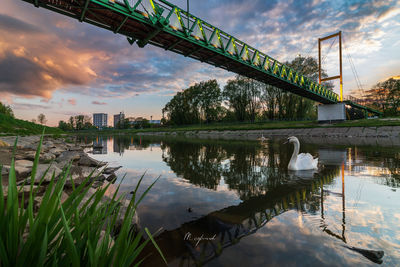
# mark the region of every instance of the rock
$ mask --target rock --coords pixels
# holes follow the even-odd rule
[[[61,174],[62,170],[56,166],[55,165],[45,164],[39,164],[37,168],[37,170],[35,178],[35,183],[39,183],[40,181],[44,175],[46,173],[45,177],[43,181],[44,182],[50,182],[53,176],[53,172],[56,178]]]
[[[98,161],[90,157],[85,154],[83,155],[82,155],[78,162],[78,165],[93,167],[100,167],[106,165],[106,163]]]
[[[49,153],[54,154],[52,155],[58,156],[63,152],[66,150],[67,149],[65,149],[61,147],[55,147],[57,148],[53,148],[49,150]]]
[[[118,234],[122,227],[124,220],[125,215],[130,202],[128,199],[124,199],[121,201],[121,205],[118,217],[115,223],[114,230],[114,234],[118,235]],[[132,219],[131,226],[131,230],[135,231],[136,233],[140,231],[140,222],[137,210],[136,210],[134,215]]]
[[[40,156],[40,160],[46,162],[48,162],[53,160],[57,157],[54,154],[50,153],[44,153],[44,154]]]
[[[111,183],[115,183],[115,182],[117,178],[118,177],[114,174],[116,173],[113,173],[107,177],[106,178],[107,181]]]
[[[106,178],[105,175],[101,174],[103,175],[100,175],[94,178],[94,182],[92,183],[92,187],[95,188],[97,188],[103,186],[104,182]]]
[[[17,160],[22,159],[31,160],[33,161],[35,157],[36,153],[36,151],[27,151],[20,154],[17,154],[15,157]],[[18,151],[16,152],[18,153]]]
[[[31,192],[30,191],[30,185],[25,185],[23,186],[17,186],[17,190],[18,194],[19,195],[27,193]],[[3,196],[6,197],[8,196],[8,187],[3,187]],[[35,184],[33,187],[33,190],[36,190],[38,188]]]
[[[6,147],[10,146],[10,144],[2,140],[0,140],[0,147]]]
[[[3,165],[1,171],[1,175],[3,176],[4,175],[8,175],[9,173],[10,166],[6,165]]]
[[[36,196],[34,199],[34,210],[36,213],[39,209],[41,205],[43,200],[43,196]],[[61,203],[63,203],[68,199],[69,195],[63,191],[62,191],[60,199]]]
[[[73,181],[76,186],[79,185],[94,171],[89,182],[93,181],[93,180],[98,178],[100,171],[97,169],[84,166],[80,166],[72,165],[70,169],[70,173],[69,173]],[[66,187],[71,187],[72,185],[70,178],[67,178],[66,185]]]
[[[98,246],[102,243],[106,235],[107,234],[105,230],[102,230],[100,233],[99,239],[98,242]],[[108,248],[112,248],[110,247],[114,246],[115,241],[114,240],[111,236],[111,235],[108,234],[109,245]]]
[[[69,146],[69,151],[83,151],[83,148],[81,146],[75,145],[70,147]]]
[[[15,171],[17,176],[17,180],[19,180],[27,177],[31,172],[33,164],[33,162],[28,160],[16,160],[15,163]]]
[[[56,148],[54,147],[56,147],[54,143],[51,141],[44,141],[42,146],[46,149]]]
[[[95,168],[83,166],[80,166],[81,170],[82,170],[81,172],[84,178],[88,177],[93,171],[93,173],[91,177],[95,178],[96,177],[101,173],[101,171]]]
[[[108,167],[104,169],[103,173],[106,174],[112,174],[116,171],[122,167],[123,166],[119,166],[117,167]]]
[[[97,180],[93,182],[92,185],[93,188],[97,188],[102,186],[104,184],[102,183],[104,182],[100,181]]]
[[[56,161],[60,163],[64,163],[66,164],[70,162],[71,161],[76,161],[80,159],[81,155],[79,152],[73,151],[64,151],[57,157]]]
[[[36,151],[37,149],[39,144],[37,143],[30,143],[26,144],[22,146],[21,147],[25,149],[28,149]],[[41,150],[42,153],[44,149],[42,145]]]
[[[15,162],[15,166],[25,167],[28,168],[32,168],[33,164],[33,161],[27,160],[16,160]]]
[[[96,181],[101,181],[102,182],[106,180],[106,178],[104,174],[100,175],[96,178]]]

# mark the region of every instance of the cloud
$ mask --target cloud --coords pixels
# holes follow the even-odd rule
[[[42,9],[33,9],[32,5],[20,1],[4,0],[4,10],[10,15],[0,14],[0,93],[32,98],[38,96],[49,100],[56,90],[106,98],[116,97],[126,98],[145,93],[156,93],[164,96],[166,92],[176,92],[196,82],[216,78],[222,84],[235,74],[151,46],[141,49],[135,46],[129,46],[124,36],[114,35],[109,31]],[[268,1],[256,0],[252,1],[228,0],[214,1],[210,0],[205,2],[195,1],[190,4],[194,14],[266,53],[282,62],[293,59],[297,54],[316,56],[317,38],[342,30],[348,51],[356,62],[366,60],[366,55],[379,51],[390,36],[377,22],[393,20],[399,13],[397,1],[319,1],[315,0],[291,1]],[[177,0],[173,2],[184,8],[187,1]]]
[[[107,105],[107,103],[103,102],[96,101],[92,101],[92,104],[95,105]]]
[[[13,103],[11,105],[13,109],[25,110],[29,110],[46,109],[50,109],[51,107],[52,106],[44,105],[35,104],[19,103]]]
[[[19,32],[31,34],[41,33],[42,31],[36,26],[25,22],[10,16],[4,14],[0,14],[0,30],[2,30],[12,32]]]

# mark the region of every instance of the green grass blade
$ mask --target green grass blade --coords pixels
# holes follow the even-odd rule
[[[43,266],[44,264],[45,259],[47,251],[48,241],[48,234],[47,227],[46,225],[45,233],[41,247],[40,252],[39,259],[38,257],[38,262],[37,266]]]
[[[1,217],[5,216],[4,211],[4,198],[3,189],[2,180],[0,183],[0,217]],[[1,164],[0,166],[0,176],[2,171],[3,166]],[[0,228],[2,225],[3,220],[0,220]]]
[[[156,243],[153,237],[149,231],[147,227],[144,228],[146,229],[144,229],[150,239],[157,250],[164,261],[167,266],[168,264],[162,252],[159,247]]]
[[[61,202],[59,200],[59,205],[62,216],[62,220],[64,227],[64,234],[66,238],[68,254],[69,253],[71,254],[69,255],[71,258],[72,266],[76,266],[76,267],[80,266],[80,262],[79,257],[74,244],[74,241],[71,234],[70,229],[64,213]]]
[[[31,175],[30,187],[29,202],[28,207],[29,221],[29,225],[32,226],[33,224],[33,185],[35,180],[37,169],[39,163],[39,159],[42,145],[45,129],[46,128],[43,128],[43,132],[40,139],[39,144],[37,148],[33,164]],[[44,174],[43,179],[45,176]]]

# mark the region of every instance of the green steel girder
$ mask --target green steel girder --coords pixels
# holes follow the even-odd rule
[[[297,72],[265,54],[234,37],[172,4],[165,0],[88,0],[84,2],[84,7],[82,12],[79,16],[54,5],[51,0],[22,0],[27,2],[32,3],[36,6],[40,6],[51,10],[92,24],[127,36],[133,42],[138,39],[137,36],[121,31],[122,27],[131,20],[150,26],[153,30],[144,37],[140,37],[138,43],[141,47],[149,43],[162,47],[167,50],[173,50],[186,56],[190,56],[203,49],[214,52],[214,57],[220,55],[232,61],[240,63],[244,69],[250,69],[266,75],[265,79],[282,88],[323,103],[338,103],[338,95]],[[119,26],[108,26],[99,19],[88,19],[85,13],[90,10],[93,17],[96,10],[100,10],[99,8],[111,11],[124,17]],[[152,40],[160,32],[168,34],[176,39],[173,43],[168,46],[161,46]],[[183,42],[189,42],[195,49],[184,53],[179,50],[173,49]],[[151,5],[151,12],[148,11],[144,12],[139,10],[140,5],[146,4]],[[177,21],[179,27],[174,27],[170,24],[172,17]],[[189,19],[189,25],[184,25],[182,16]],[[70,3],[72,1],[60,0],[58,2]],[[74,0],[81,3],[83,0]],[[195,30],[198,36],[193,34]],[[165,17],[161,14],[167,14]]]
[[[129,17],[127,15],[122,22],[120,24],[115,30],[114,33],[117,34],[124,24],[125,24]]]
[[[156,28],[153,32],[149,33],[143,40],[139,40],[137,43],[139,47],[143,48],[150,40],[159,34],[162,30],[162,28]]]
[[[83,8],[81,16],[79,20],[81,22],[83,21],[85,14],[87,10],[88,6],[90,2],[90,0],[86,0],[85,3],[84,8]]]

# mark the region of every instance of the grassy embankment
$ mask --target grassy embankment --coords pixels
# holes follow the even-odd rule
[[[385,118],[381,119],[367,119],[350,121],[328,124],[320,124],[316,121],[283,121],[275,122],[277,121],[252,123],[224,123],[202,124],[179,126],[139,129],[129,129],[121,130],[117,129],[98,131],[84,131],[78,132],[83,134],[90,133],[128,133],[151,132],[170,132],[193,131],[225,131],[248,130],[282,129],[299,128],[318,128],[341,127],[370,127],[393,126],[400,126],[400,118]]]
[[[0,113],[0,136],[9,135],[34,135],[42,133],[44,127],[47,134],[60,134],[64,132],[58,128],[45,126],[31,122],[14,118]]]

